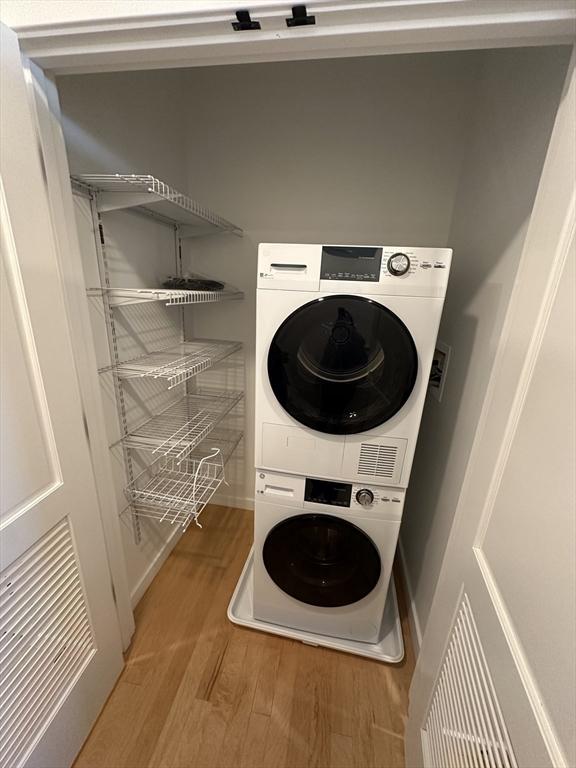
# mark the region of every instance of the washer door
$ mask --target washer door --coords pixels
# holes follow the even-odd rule
[[[271,343],[268,355],[268,375],[273,392],[284,409],[301,424],[321,432],[333,434],[351,434],[369,430],[385,422],[400,410],[412,392],[417,376],[418,363],[416,347],[408,329],[394,313],[375,301],[361,297],[344,295],[321,298],[304,305],[290,315],[280,326]]]
[[[278,524],[269,532],[263,547],[263,560],[268,573],[277,586],[289,595],[304,603],[316,606],[333,607],[349,605],[359,601],[371,592],[379,581],[381,570],[380,556],[372,540],[356,526],[340,518],[322,514],[304,514],[291,517]]]

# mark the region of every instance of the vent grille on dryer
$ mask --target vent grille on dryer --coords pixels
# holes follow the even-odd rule
[[[0,695],[3,723],[0,735],[3,746],[4,765],[16,766],[23,764],[60,705],[63,697],[94,653],[95,647],[72,539],[68,523],[64,519],[0,573],[0,655],[4,672]]]
[[[381,444],[373,444],[363,443],[361,446],[358,468],[358,474],[367,475],[390,479],[394,477],[399,450],[398,446]]]

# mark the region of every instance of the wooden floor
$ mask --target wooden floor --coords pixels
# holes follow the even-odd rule
[[[221,507],[209,507],[202,516],[203,530],[191,525],[136,608],[136,631],[123,673],[75,764],[76,768],[228,768],[295,768],[314,766],[321,768],[344,768],[348,766],[388,768],[403,767],[403,737],[408,689],[414,663],[406,618],[402,615],[407,653],[404,663],[393,666],[234,626],[226,619],[227,606],[248,552],[252,536],[252,513]]]

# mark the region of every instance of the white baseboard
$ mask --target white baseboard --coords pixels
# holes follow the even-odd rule
[[[155,577],[183,533],[181,526],[175,526],[171,534],[162,547],[149,564],[144,573],[134,588],[131,592],[131,604],[134,609]]]
[[[211,502],[213,504],[238,508],[248,510],[254,510],[254,498],[246,497],[240,497],[232,495],[216,494]]]
[[[408,615],[415,654],[417,657],[420,651],[422,640],[422,633],[412,589],[401,538],[399,538],[398,547],[403,575],[404,582],[406,590],[408,602]]]

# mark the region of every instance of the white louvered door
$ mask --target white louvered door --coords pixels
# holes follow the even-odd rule
[[[576,144],[576,82],[573,56],[537,195],[498,356],[472,454],[411,687],[407,740],[407,765],[431,768],[570,768],[576,764],[576,602],[573,595],[576,582],[576,473],[576,352],[573,341],[576,324]]]
[[[1,250],[1,364],[0,653],[0,763],[7,768],[19,766],[61,768],[71,764],[122,668],[121,644],[89,450],[68,327],[55,240],[52,232],[42,160],[34,130],[16,36],[2,25],[1,54],[0,166]]]

